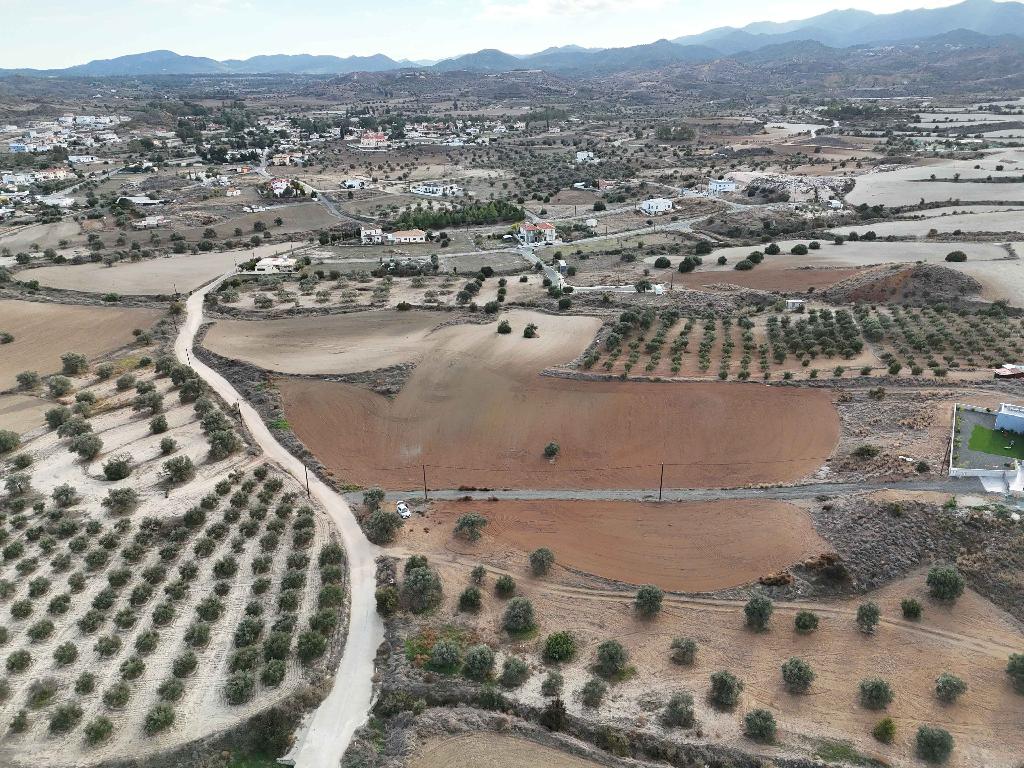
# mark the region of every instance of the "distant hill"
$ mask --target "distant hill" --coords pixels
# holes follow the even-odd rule
[[[538,68],[554,74],[584,77],[650,70],[678,65],[707,63],[758,50],[772,56],[796,56],[787,46],[814,44],[827,47],[833,51],[805,50],[804,62],[818,55],[834,55],[834,49],[897,44],[953,36],[940,42],[948,46],[959,42],[973,47],[1012,48],[1015,40],[1024,39],[1024,3],[989,0],[966,0],[945,8],[911,10],[888,14],[875,14],[860,10],[836,10],[801,20],[786,22],[756,22],[741,28],[721,27],[698,34],[623,48],[589,49],[574,45],[549,48],[531,55],[514,55],[493,48],[433,62],[396,61],[384,55],[340,57],[327,55],[260,55],[248,59],[220,61],[203,57],[184,56],[165,50],[123,56],[56,70],[0,70],[0,75],[85,76],[219,75],[264,74],[340,75],[358,72],[386,72],[398,69],[428,67],[444,72],[466,71],[491,73]]]
[[[857,10],[834,11],[797,21],[781,23],[757,22],[741,28],[727,27],[718,28],[699,34],[676,38],[672,42],[682,45],[704,45],[712,47],[725,55],[798,40],[812,40],[834,47],[897,42],[930,37],[958,30],[964,30],[990,36],[1011,35],[1024,36],[1024,4],[1017,2],[997,2],[993,0],[965,0],[955,5],[942,8],[909,10],[888,14],[878,14]]]

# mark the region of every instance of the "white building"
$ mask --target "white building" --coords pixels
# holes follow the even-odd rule
[[[150,198],[147,196],[123,196],[118,198],[118,202],[127,201],[137,207],[144,207],[164,204],[164,200]]]
[[[169,219],[163,216],[148,216],[140,220],[133,221],[132,224],[133,229],[138,230],[154,229],[169,223]]]
[[[736,181],[725,179],[718,180],[711,180],[708,184],[708,196],[717,196],[722,194],[734,192],[737,187]]]
[[[257,262],[253,270],[258,273],[289,273],[294,271],[297,261],[295,258],[287,257],[264,257]]]
[[[586,163],[590,163],[595,162],[595,157],[593,152],[589,151],[576,151],[576,164]]]
[[[423,230],[415,229],[392,232],[387,235],[388,240],[395,243],[407,244],[410,243],[426,243],[426,234]]]
[[[996,416],[994,428],[1001,430],[1005,430],[1020,434],[1024,434],[1024,406],[1004,403],[1000,405],[1000,409]]]
[[[290,185],[290,183],[287,179],[275,178],[269,182],[270,189],[273,195],[280,197]]]
[[[456,196],[462,193],[462,188],[455,184],[432,181],[412,185],[409,190],[414,194],[429,196],[433,197]]]
[[[385,236],[382,229],[378,228],[360,228],[360,235],[361,243],[365,245],[372,244],[382,244],[385,240]]]
[[[99,161],[98,157],[94,155],[68,155],[68,161],[73,164],[80,163],[95,163]]]
[[[346,189],[364,189],[368,184],[367,179],[357,177],[346,179],[343,183],[343,187]]]
[[[236,197],[241,196],[241,190],[236,188],[230,188],[226,190],[225,195],[228,197]]]
[[[518,239],[525,245],[545,245],[555,243],[557,235],[555,226],[549,222],[541,222],[537,224],[533,224],[524,222],[519,227],[517,231]]]
[[[665,198],[653,198],[642,202],[639,206],[639,210],[645,214],[650,216],[659,215],[673,211],[673,204],[672,200]]]
[[[367,132],[361,135],[358,148],[362,150],[379,151],[387,148],[389,143],[387,136],[381,132]]]
[[[785,305],[786,311],[794,312],[795,311],[802,311],[805,307],[805,301],[802,299],[786,299]]]

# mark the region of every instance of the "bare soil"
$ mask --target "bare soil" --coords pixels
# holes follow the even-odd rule
[[[451,737],[436,739],[425,744],[414,754],[409,762],[410,768],[448,768],[455,765],[465,768],[594,768],[600,764],[571,755],[556,749],[538,744],[528,739],[487,733],[469,733]]]

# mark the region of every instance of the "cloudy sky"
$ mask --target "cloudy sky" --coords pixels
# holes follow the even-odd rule
[[[957,0],[722,0],[712,3],[701,0],[1,0],[0,68],[59,68],[92,60],[158,49],[169,49],[184,54],[223,59],[273,53],[306,53],[343,55],[384,53],[396,59],[438,59],[491,47],[518,54],[570,43],[596,48],[632,45],[704,31],[715,26],[740,26],[754,21],[799,19],[837,8],[855,7],[876,12],[893,12],[909,8],[949,6]]]

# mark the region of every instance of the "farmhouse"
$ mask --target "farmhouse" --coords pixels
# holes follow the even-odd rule
[[[154,199],[147,196],[123,196],[118,199],[118,203],[125,201],[137,207],[143,207],[159,205],[163,204],[166,201],[158,199]]]
[[[455,184],[439,182],[424,182],[410,186],[410,191],[415,194],[434,197],[453,196],[457,196],[462,192],[462,188]]]
[[[545,244],[550,244],[555,242],[556,238],[556,231],[554,226],[549,222],[541,222],[537,224],[525,223],[520,224],[517,233],[519,239],[524,245]]]
[[[387,239],[392,242],[405,244],[408,243],[426,243],[426,233],[422,230],[416,228],[411,230],[402,230],[387,234]]]
[[[803,311],[805,307],[805,301],[802,299],[786,299],[786,303],[785,305],[786,311],[795,312]]]
[[[1005,430],[1017,433],[1024,434],[1024,406],[1009,404],[1001,404],[1000,409],[996,416],[995,424],[995,428],[1001,430]]]
[[[670,212],[673,208],[673,203],[670,199],[664,198],[654,198],[641,202],[638,209],[647,215],[659,215]]]
[[[717,196],[721,194],[734,192],[736,190],[737,186],[736,182],[731,180],[711,180],[708,184],[708,196]]]
[[[160,216],[148,216],[140,220],[134,221],[132,223],[133,229],[138,230],[154,229],[169,223],[168,217]]]
[[[365,245],[370,244],[382,244],[385,240],[385,236],[382,229],[378,228],[360,228],[360,237],[361,243]]]
[[[362,150],[382,150],[387,148],[389,142],[386,134],[379,132],[365,132],[360,138],[358,148]]]
[[[590,163],[595,162],[595,156],[593,152],[589,151],[576,151],[576,163],[580,164],[585,163]]]
[[[296,264],[296,259],[288,257],[264,257],[257,262],[253,270],[258,273],[289,273],[294,271]]]
[[[276,196],[281,196],[289,186],[290,183],[287,179],[275,178],[269,182],[270,191]]]

